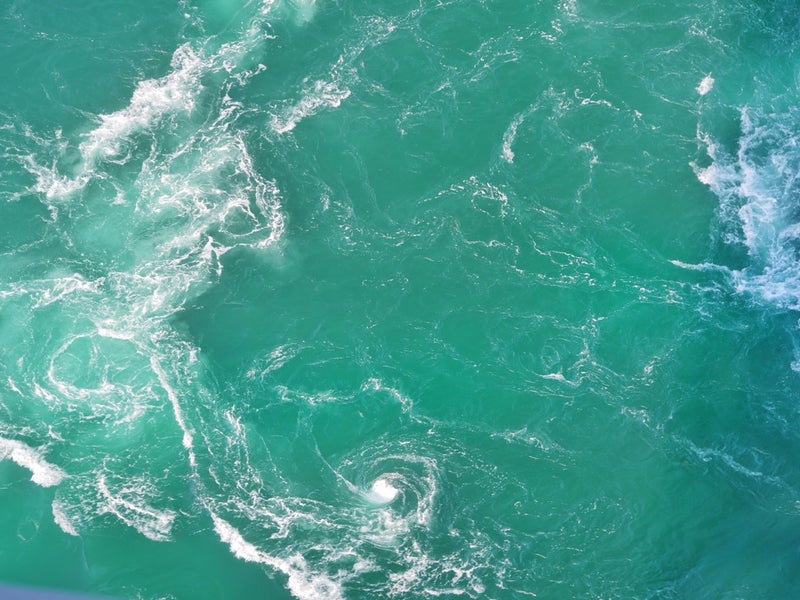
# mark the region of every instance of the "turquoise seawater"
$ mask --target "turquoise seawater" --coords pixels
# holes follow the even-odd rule
[[[730,0],[174,0],[4,0],[0,12],[0,582],[140,599],[624,598],[783,599],[800,594],[800,12],[794,0]]]

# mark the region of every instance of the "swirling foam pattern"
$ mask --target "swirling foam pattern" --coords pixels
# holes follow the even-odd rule
[[[798,245],[800,238],[796,7],[794,3],[452,0],[196,0],[47,4],[14,0],[0,6],[0,420],[0,579],[134,598],[499,598],[790,598],[798,587],[800,372]]]

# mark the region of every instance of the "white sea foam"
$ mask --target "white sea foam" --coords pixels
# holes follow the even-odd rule
[[[58,467],[48,462],[42,455],[42,450],[31,447],[19,441],[0,437],[0,460],[9,459],[31,472],[31,481],[43,487],[51,487],[60,484],[66,474]]]
[[[102,415],[103,434],[111,437],[129,411],[114,395],[125,390],[112,353],[104,352],[105,343],[125,348],[138,358],[130,403],[145,395],[171,409],[200,502],[207,509],[217,535],[238,559],[260,563],[285,574],[292,595],[305,599],[343,598],[345,581],[372,567],[376,545],[393,554],[406,573],[417,573],[400,584],[417,593],[425,588],[419,579],[438,565],[412,538],[430,533],[438,495],[439,465],[412,449],[398,448],[359,470],[358,485],[346,489],[332,478],[332,495],[348,499],[341,505],[290,495],[277,466],[267,479],[246,445],[248,428],[235,412],[224,410],[210,418],[203,400],[209,392],[197,375],[196,350],[171,329],[170,318],[188,300],[220,279],[223,255],[238,245],[257,250],[276,245],[284,229],[278,186],[263,175],[263,165],[255,165],[243,137],[232,126],[243,108],[226,97],[218,113],[192,126],[191,112],[206,104],[199,102],[213,70],[226,86],[241,85],[264,69],[242,70],[237,62],[260,30],[255,26],[247,39],[214,53],[204,47],[178,49],[170,73],[138,84],[127,107],[103,117],[82,143],[83,171],[69,178],[53,168],[40,171],[39,193],[62,198],[86,192],[88,181],[106,182],[112,162],[135,179],[135,191],[122,206],[114,190],[95,208],[130,236],[130,257],[113,263],[99,275],[56,276],[32,283],[40,287],[31,298],[36,310],[52,305],[66,316],[64,330],[56,332],[45,351],[51,353],[51,370],[29,386],[55,407],[92,411],[104,406],[116,419]],[[75,536],[100,515],[111,515],[153,540],[169,540],[178,513],[163,507],[165,501],[145,475],[114,474],[111,460],[102,474],[86,473],[79,503],[70,498],[53,501],[53,519],[64,532]],[[315,77],[275,116],[276,132],[289,132],[303,119],[344,101],[350,94],[344,74],[363,47],[376,39],[369,36],[336,65],[328,79]],[[167,124],[176,125],[169,153],[156,146],[142,163],[124,156],[131,138]],[[504,192],[495,186],[471,180],[463,184],[473,190],[473,199],[502,213],[508,204]],[[280,347],[258,364],[254,375],[275,372],[300,350],[288,345]],[[364,385],[397,401],[397,413],[407,424],[413,401],[375,378]],[[91,371],[69,371],[84,340],[97,360]],[[332,394],[292,395],[308,411],[339,398]],[[75,239],[73,251],[93,261],[91,241]],[[44,482],[42,466],[52,466],[50,482],[64,475],[49,463],[41,462],[31,472]],[[87,202],[66,203],[77,220],[84,216]],[[72,223],[65,219],[58,223],[69,234]],[[222,437],[209,428],[226,427]],[[421,571],[412,569],[418,563],[428,565]],[[376,38],[392,32],[388,25]],[[372,492],[375,506],[364,500]],[[88,384],[75,374],[91,376]],[[270,485],[280,489],[273,497]],[[313,536],[297,535],[299,529]]]
[[[430,568],[430,560],[427,555],[419,551],[416,541],[413,544],[415,552],[414,552],[416,560],[404,571],[400,573],[392,573],[388,576],[391,582],[391,595],[407,595],[414,590],[425,571]]]
[[[709,74],[702,79],[696,88],[697,93],[702,96],[708,94],[712,89],[714,85],[715,81],[713,77]]]
[[[238,558],[250,562],[257,562],[270,563],[269,557],[262,552],[254,545],[246,541],[239,531],[211,510],[210,513],[215,531],[222,542],[228,544],[232,553]]]
[[[524,114],[517,115],[511,122],[503,135],[501,156],[510,164],[513,163],[515,155],[512,149],[512,146],[516,138],[518,126],[523,122],[526,115]]]
[[[21,396],[23,396],[23,394],[18,387],[14,381],[11,377],[7,377],[7,382],[10,388],[11,389],[16,393]]]
[[[350,96],[350,90],[342,86],[337,80],[327,81],[317,80],[310,84],[306,83],[302,92],[300,100],[288,106],[273,116],[271,122],[273,131],[279,134],[283,134],[293,130],[300,121],[315,114],[323,107],[335,108],[340,106],[343,100]]]
[[[299,555],[295,555],[287,559],[276,558],[261,550],[246,540],[238,530],[225,520],[209,509],[215,530],[221,541],[229,545],[232,553],[238,558],[245,561],[265,564],[282,572],[288,576],[288,586],[291,593],[301,600],[335,600],[344,598],[341,584],[324,575],[315,574],[309,569],[305,560]]]
[[[88,175],[82,175],[74,178],[61,174],[53,167],[48,167],[38,164],[33,156],[28,156],[28,169],[36,178],[36,182],[33,188],[34,192],[43,193],[48,200],[52,200],[58,198],[66,198],[85,187],[90,178]],[[51,208],[52,214],[57,214],[57,209]]]
[[[73,536],[79,536],[78,531],[67,514],[66,510],[61,501],[57,498],[53,500],[51,508],[55,523],[67,534]]]
[[[395,499],[399,492],[397,488],[393,486],[390,480],[384,477],[382,477],[375,480],[372,485],[368,497],[371,501],[380,504],[386,504],[391,502]]]
[[[193,434],[186,421],[175,390],[171,386],[164,370],[159,361],[155,356],[151,356],[150,360],[151,368],[156,375],[161,386],[167,395],[173,410],[174,417],[182,432],[182,441],[184,448],[189,451],[190,463],[193,467],[196,463],[196,458],[193,451]]]
[[[81,163],[68,173],[62,165],[78,159],[64,153],[68,145],[43,141],[25,164],[35,179],[34,189],[50,207],[55,228],[80,264],[93,274],[65,273],[54,266],[52,274],[9,286],[2,294],[19,302],[32,313],[44,309],[62,319],[42,344],[46,373],[18,363],[20,373],[7,378],[19,395],[46,401],[48,409],[70,414],[54,424],[53,438],[68,439],[77,421],[83,434],[114,438],[121,430],[127,433],[141,414],[139,403],[167,402],[182,437],[182,443],[195,484],[202,490],[208,474],[200,475],[198,454],[204,455],[195,408],[181,393],[196,384],[201,395],[207,391],[198,380],[196,350],[173,330],[169,319],[185,302],[215,283],[223,272],[220,257],[237,245],[257,252],[276,245],[285,230],[278,186],[263,174],[264,165],[255,165],[243,135],[233,126],[244,108],[226,93],[264,71],[264,66],[244,68],[263,49],[265,16],[272,2],[265,2],[260,16],[253,17],[236,40],[214,50],[215,38],[176,49],[167,74],[137,83],[126,107],[101,116],[79,145]],[[124,477],[112,469],[117,462],[110,460],[102,472],[86,471],[71,476],[52,505],[53,520],[67,534],[76,535],[101,515],[112,515],[153,541],[169,540],[177,513],[161,505],[165,500],[146,474],[133,472],[126,461]],[[292,593],[301,598],[341,598],[340,585],[322,570],[311,568],[294,550],[274,558],[248,541],[209,507],[215,530],[239,558],[261,562],[287,574]],[[34,482],[45,487],[59,484],[67,473],[44,459],[44,451],[0,436],[0,460],[8,458],[30,471]],[[107,256],[92,238],[79,235],[86,218],[108,221],[124,237],[125,257]],[[127,155],[138,134],[158,134],[163,127],[170,126],[168,149],[154,143],[146,158]],[[218,112],[192,119],[206,91],[222,99]],[[321,103],[338,103],[350,93],[333,84],[320,86]],[[279,529],[308,516],[309,510],[275,516]],[[121,169],[133,184],[121,195],[114,173]],[[299,2],[298,9],[305,20],[313,14],[314,2]],[[237,437],[245,435],[241,424],[232,413],[227,421]],[[305,104],[292,114],[298,118],[320,107]],[[220,89],[204,90],[216,80]],[[273,365],[288,359],[274,356]]]
[[[133,133],[150,127],[160,119],[171,112],[192,112],[197,96],[201,89],[200,77],[204,64],[200,55],[188,44],[184,44],[175,51],[171,61],[172,72],[158,79],[144,80],[137,85],[128,106],[116,112],[100,116],[100,124],[80,146],[81,153],[87,166],[91,167],[98,160],[111,158],[121,152],[121,142]]]
[[[355,480],[359,484],[345,487],[354,494],[353,503],[324,502],[272,491],[267,495],[263,493],[264,482],[255,475],[261,468],[251,462],[247,450],[247,430],[236,416],[225,412],[231,433],[225,446],[241,460],[224,462],[229,469],[236,463],[234,483],[227,477],[213,478],[221,488],[218,493],[201,493],[201,498],[214,524],[215,532],[237,558],[266,565],[286,575],[290,592],[299,599],[344,598],[349,581],[359,580],[364,572],[383,571],[388,581],[376,593],[391,596],[445,595],[459,593],[476,599],[487,591],[482,576],[495,552],[490,542],[471,530],[451,530],[449,535],[464,536],[463,542],[471,544],[469,556],[438,556],[430,552],[428,542],[438,534],[432,526],[438,494],[439,465],[433,459],[410,452],[416,441],[378,442],[358,449],[339,464],[326,464],[342,478]],[[391,567],[388,572],[376,565],[384,565],[387,556],[391,557]],[[458,455],[457,447],[448,444],[448,449]],[[247,530],[237,529],[239,523],[246,523]],[[371,492],[376,492],[375,502],[368,499]],[[219,467],[222,453],[217,449]]]
[[[356,69],[354,65],[365,48],[379,44],[395,31],[397,25],[392,21],[376,17],[371,20],[366,35],[355,44],[346,49],[331,66],[327,76],[310,76],[304,79],[299,90],[299,99],[294,101],[288,100],[275,110],[271,119],[271,128],[276,134],[281,135],[292,131],[302,120],[314,115],[324,108],[336,108],[352,94],[347,82],[357,79]],[[309,14],[315,5],[314,0],[290,0],[299,14]]]
[[[526,445],[532,446],[546,453],[564,454],[565,450],[544,433],[539,432],[533,433],[526,427],[521,429],[492,434],[492,437],[499,437],[510,443],[520,443]]]
[[[357,479],[361,485],[346,488],[363,499],[350,504],[328,503],[291,495],[285,492],[263,495],[263,481],[257,474],[262,468],[252,463],[248,451],[247,430],[235,415],[225,412],[231,432],[225,443],[226,452],[231,452],[240,459],[224,463],[230,468],[236,463],[235,492],[204,493],[200,496],[214,524],[215,532],[237,558],[266,565],[287,575],[289,589],[295,597],[309,600],[344,597],[347,582],[375,569],[381,553],[391,552],[397,562],[395,590],[406,589],[416,593],[426,588],[445,589],[431,583],[433,570],[451,563],[430,558],[415,539],[430,530],[437,489],[438,468],[433,460],[419,455],[386,453],[380,444],[366,448],[341,466],[329,465],[341,476]],[[473,564],[460,562],[452,566],[454,585],[466,580]],[[357,477],[365,468],[380,474],[367,483]],[[225,489],[232,485],[229,477],[221,477],[214,482]],[[234,523],[248,523],[247,533],[238,529]],[[374,471],[385,465],[397,468]],[[371,491],[377,495],[372,502],[369,498]],[[414,567],[421,563],[427,565],[421,570]]]
[[[564,383],[573,387],[578,387],[579,383],[569,380],[564,376],[562,372],[558,371],[559,372],[548,373],[540,375],[543,379],[548,379],[558,381]]]
[[[43,387],[36,381],[33,385],[31,390],[35,396],[43,400],[47,404],[51,407],[54,407],[60,404],[60,399],[55,395],[47,389]]]
[[[797,254],[800,238],[796,200],[800,185],[797,174],[800,170],[800,139],[792,126],[793,118],[791,114],[762,114],[744,107],[741,111],[741,133],[736,154],[726,153],[705,134],[698,131],[698,139],[705,144],[711,163],[703,168],[693,165],[699,181],[709,186],[719,199],[719,214],[724,242],[745,247],[751,263],[743,269],[730,271],[735,289],[785,308],[800,310],[800,271]]]
[[[273,349],[267,356],[256,360],[246,374],[248,378],[253,379],[258,378],[263,380],[267,375],[282,368],[288,362],[294,358],[300,352],[301,348],[294,344],[282,344]]]
[[[783,480],[775,476],[766,474],[756,469],[747,467],[733,457],[727,451],[713,448],[702,448],[697,446],[689,440],[679,440],[693,453],[704,462],[709,462],[713,460],[717,460],[724,464],[733,471],[745,477],[764,481],[772,485],[783,488],[789,487]]]
[[[168,540],[176,514],[169,510],[157,510],[146,504],[145,497],[149,494],[144,483],[137,481],[128,481],[124,488],[112,494],[108,486],[105,474],[99,473],[97,477],[97,487],[105,502],[101,507],[101,512],[108,512],[114,515],[127,525],[134,528],[147,538],[156,541],[164,541]]]
[[[578,11],[577,0],[562,0],[558,5],[558,9],[563,12],[568,19],[572,21],[576,20],[578,16]]]
[[[97,334],[103,337],[120,340],[131,341],[135,339],[135,333],[129,330],[119,329],[119,324],[116,323],[110,320],[106,320],[98,324],[97,325]]]
[[[411,414],[414,407],[414,403],[413,399],[405,395],[397,389],[391,386],[386,385],[380,378],[370,378],[362,385],[361,390],[364,391],[369,390],[385,392],[389,394],[392,398],[400,404],[404,413]],[[412,416],[415,420],[417,419]]]
[[[33,309],[37,309],[60,301],[69,296],[82,296],[87,294],[94,295],[98,294],[104,281],[103,278],[92,280],[87,280],[79,274],[73,274],[62,277],[36,282],[35,289],[31,290],[36,300]]]
[[[727,267],[708,262],[698,263],[688,263],[678,260],[673,259],[668,262],[678,267],[683,269],[699,271],[720,271],[730,273],[730,269]]]

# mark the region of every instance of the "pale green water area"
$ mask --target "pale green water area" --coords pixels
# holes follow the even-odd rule
[[[0,582],[140,599],[626,598],[787,599],[800,595],[800,15],[796,1],[706,0],[392,0],[72,0],[4,0],[0,12]]]

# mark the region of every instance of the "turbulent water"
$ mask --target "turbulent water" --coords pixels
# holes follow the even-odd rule
[[[791,598],[800,590],[800,14],[791,0],[413,0],[122,0],[118,2],[5,0],[0,18],[0,581],[140,599],[613,598]]]

